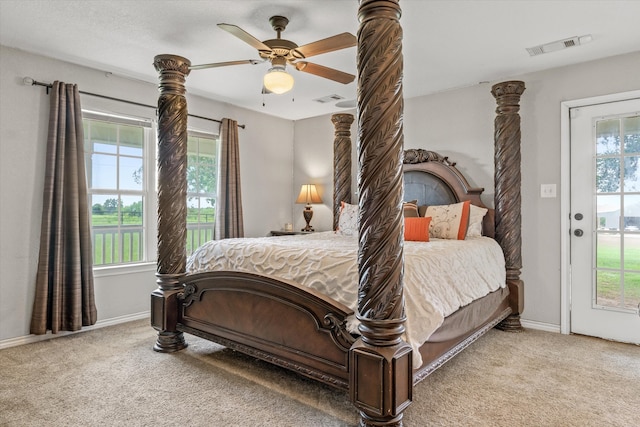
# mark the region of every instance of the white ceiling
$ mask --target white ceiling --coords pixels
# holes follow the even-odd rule
[[[291,21],[281,37],[302,45],[346,31],[357,35],[358,0],[290,0],[268,1],[240,0],[199,1],[137,0],[0,0],[0,44],[154,83],[158,80],[152,64],[156,54],[173,54],[185,57],[195,64],[260,58],[252,47],[217,27],[217,23],[234,23],[260,40],[276,38],[267,18],[274,15],[284,15]],[[577,1],[401,0],[404,67],[404,96],[408,98],[486,82],[492,82],[526,73],[637,51],[640,45],[640,1],[587,0]],[[187,78],[187,90],[192,93],[283,118],[294,120],[341,111],[334,103],[320,104],[312,100],[335,94],[352,101],[356,95],[356,82],[344,85],[287,67],[297,80],[294,91],[283,95],[261,95],[262,77],[270,65],[263,63],[193,71]],[[356,51],[354,47],[312,57],[308,61],[356,74]],[[585,34],[592,34],[592,43],[533,57],[529,56],[525,48]],[[37,81],[43,76],[31,75]]]

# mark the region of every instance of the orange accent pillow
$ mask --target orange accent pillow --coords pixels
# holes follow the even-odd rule
[[[429,206],[424,214],[433,218],[430,224],[430,237],[435,238],[464,240],[466,236],[468,227],[470,212],[470,201],[455,203],[456,204]]]
[[[429,242],[429,225],[431,221],[431,217],[408,217],[404,219],[404,241],[418,241]]]

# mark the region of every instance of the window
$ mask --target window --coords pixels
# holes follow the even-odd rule
[[[83,111],[85,158],[93,244],[93,262],[95,267],[114,266],[155,261],[157,248],[156,235],[157,225],[156,158],[155,154],[156,138],[152,120],[125,116]],[[195,248],[214,237],[215,213],[218,165],[218,136],[210,133],[189,130],[187,144],[187,254],[191,254]]]
[[[155,259],[155,247],[148,242],[150,224],[155,224],[155,220],[148,217],[156,214],[149,206],[154,206],[155,193],[149,190],[154,188],[155,140],[150,121],[100,114],[84,111],[83,115],[85,156],[87,175],[89,204],[91,211],[91,221],[93,249],[93,262],[95,266],[145,262]]]
[[[218,165],[218,139],[213,135],[189,130],[188,135],[187,196],[187,254],[191,254],[194,250],[205,242],[213,239],[214,234]]]
[[[596,171],[595,181],[598,229],[596,236],[596,305],[601,306],[636,310],[640,301],[640,116],[636,114],[602,118],[595,121],[596,151],[595,161]]]

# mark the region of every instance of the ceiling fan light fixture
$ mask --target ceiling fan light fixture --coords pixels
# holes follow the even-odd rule
[[[269,91],[276,94],[283,94],[291,90],[294,85],[294,77],[287,73],[284,66],[275,65],[267,71],[263,79],[264,87]]]

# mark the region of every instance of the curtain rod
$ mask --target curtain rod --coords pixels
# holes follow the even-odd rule
[[[125,103],[149,108],[156,109],[158,108],[155,106],[145,104],[127,100],[117,98],[93,93],[83,91],[79,91],[79,93],[90,96],[111,100]],[[25,77],[22,82],[26,85],[42,86],[46,88],[46,93],[49,94],[49,89],[52,89],[52,84],[35,81],[35,80],[29,77]],[[190,117],[221,123],[221,120],[214,119],[196,115],[192,114],[188,114],[189,118]],[[240,128],[245,129],[245,125],[241,124],[236,125]]]

